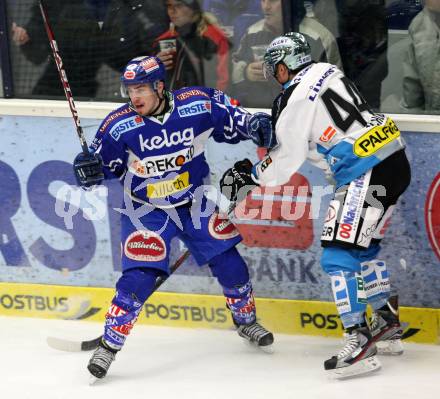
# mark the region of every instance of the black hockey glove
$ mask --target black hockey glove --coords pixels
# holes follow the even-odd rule
[[[244,159],[244,160],[236,162],[233,167],[227,170],[223,175],[220,181],[220,186],[222,194],[233,204],[241,202],[248,194],[257,185],[252,178],[251,174],[253,165],[249,159]]]
[[[273,129],[271,116],[265,113],[261,112],[257,112],[250,116],[247,122],[247,132],[249,137],[257,146],[266,148],[270,149],[276,146],[277,142],[274,129]]]
[[[73,164],[74,171],[78,186],[85,188],[100,184],[104,180],[103,167],[103,163],[101,155],[98,153],[88,153],[80,152],[75,158]]]

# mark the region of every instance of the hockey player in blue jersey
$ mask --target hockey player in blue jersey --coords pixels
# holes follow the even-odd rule
[[[252,117],[248,112],[232,104],[230,98],[221,91],[200,87],[192,87],[170,92],[164,88],[165,68],[157,57],[139,57],[129,62],[121,76],[122,86],[131,100],[108,115],[101,124],[91,146],[91,154],[80,153],[74,160],[74,169],[79,185],[89,187],[100,183],[104,179],[118,178],[123,185],[126,207],[134,212],[142,207],[147,210],[137,221],[127,211],[121,214],[122,275],[116,285],[116,292],[106,316],[103,338],[88,364],[88,369],[95,378],[104,378],[117,352],[121,349],[145,302],[152,293],[156,279],[169,273],[170,240],[175,237],[183,241],[199,265],[207,264],[222,287],[234,323],[240,336],[261,347],[269,347],[273,341],[273,335],[256,321],[256,308],[247,266],[235,247],[242,239],[230,220],[220,218],[216,208],[203,194],[203,184],[209,170],[204,154],[206,141],[212,136],[215,141],[235,144],[250,137]],[[212,211],[205,214],[210,206]]]
[[[341,378],[369,372],[379,368],[376,343],[380,342],[383,351],[392,354],[402,354],[401,338],[402,330],[398,315],[397,296],[390,296],[390,285],[386,262],[379,257],[380,245],[397,200],[410,183],[410,167],[404,150],[405,144],[398,128],[390,117],[372,111],[354,84],[333,64],[311,62],[310,47],[303,35],[295,32],[275,38],[266,50],[264,61],[267,70],[283,87],[281,94],[275,99],[272,112],[273,124],[267,123],[268,117],[260,114],[254,121],[256,125],[261,118],[261,141],[275,147],[255,166],[249,160],[239,161],[223,175],[221,186],[229,189],[231,201],[244,196],[252,185],[273,186],[285,184],[307,159],[324,170],[336,187],[334,199],[330,203],[321,238],[323,249],[321,265],[331,278],[334,299],[346,332],[345,345],[341,351],[324,363],[325,369]],[[365,313],[367,303],[371,305],[373,314],[370,325],[366,324]]]

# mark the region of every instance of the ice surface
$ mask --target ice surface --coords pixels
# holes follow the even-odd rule
[[[87,322],[0,317],[0,376],[1,380],[0,399],[98,399],[102,398],[185,399],[239,398],[243,399],[272,398],[307,399],[311,398],[328,399],[344,398],[351,399],[429,399],[440,398],[440,346],[413,344],[405,344],[405,354],[400,357],[380,357],[383,369],[369,376],[343,381],[332,380],[324,373],[322,362],[340,348],[340,340],[300,336],[276,335],[274,354],[266,354],[246,344],[232,331],[167,328],[137,325],[134,329],[123,351],[119,353],[106,378],[92,386],[88,385],[89,376],[86,367],[91,352],[74,353],[60,352],[48,347],[45,341],[48,335],[80,340],[93,338],[101,334],[101,324]]]

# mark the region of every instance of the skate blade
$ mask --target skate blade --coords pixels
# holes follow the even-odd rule
[[[402,355],[404,351],[403,346],[403,345],[400,339],[396,339],[398,340],[392,340],[380,341],[376,343],[378,354],[381,355],[397,356]]]
[[[272,354],[274,353],[274,349],[273,344],[264,346],[261,346],[254,342],[252,342],[243,337],[242,338],[243,340],[246,345],[251,346],[254,348],[257,348],[263,352],[268,354]]]
[[[379,360],[376,356],[372,356],[365,359],[359,361],[350,366],[346,367],[341,367],[330,371],[331,378],[340,380],[362,375],[372,372],[381,368],[381,364]]]
[[[274,349],[273,344],[269,345],[263,346],[258,346],[257,344],[257,346],[261,351],[268,354],[272,354],[274,353]]]
[[[88,384],[89,382],[89,386],[91,386],[95,384],[98,379],[99,378],[97,378],[94,376],[90,374]]]

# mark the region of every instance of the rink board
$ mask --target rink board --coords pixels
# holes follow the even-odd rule
[[[84,320],[102,322],[115,290],[106,288],[63,286],[28,284],[0,283],[0,315],[60,319]],[[157,292],[146,302],[137,323],[176,327],[229,329],[233,327],[223,296]],[[258,318],[267,327],[276,333],[313,335],[317,336],[340,337],[342,326],[333,303],[328,302],[258,298],[257,303]],[[409,324],[405,327],[404,336],[408,341],[420,343],[438,343],[440,319],[440,309],[401,307],[401,321]]]
[[[105,287],[112,288],[121,275],[120,210],[124,208],[121,188],[118,181],[109,181],[98,190],[90,192],[77,189],[71,163],[80,149],[71,118],[40,116],[35,115],[52,115],[39,106],[28,104],[30,116],[14,116],[10,100],[5,100],[9,109],[2,113],[0,100],[0,130],[3,134],[0,165],[0,201],[2,208],[0,222],[0,282],[15,283]],[[320,238],[331,195],[322,171],[306,162],[284,187],[265,189],[264,193],[257,189],[247,198],[245,212],[240,212],[240,205],[233,220],[244,239],[237,248],[247,263],[255,291],[259,297],[282,299],[332,302],[330,279],[319,264],[322,252]],[[418,307],[440,308],[440,183],[440,166],[437,160],[440,147],[440,134],[430,133],[418,124],[418,132],[401,132],[408,144],[408,153],[412,168],[412,183],[397,205],[383,244],[380,259],[386,261],[393,290],[399,293],[402,303]],[[221,290],[208,267],[199,267],[193,257],[189,257],[161,290],[190,294],[219,295]],[[234,146],[208,139],[206,155],[211,171],[211,185],[215,190],[224,171],[240,159],[248,158],[254,163],[263,155],[249,140]],[[101,121],[96,113],[91,119],[86,112],[82,120],[85,137],[90,143]],[[185,249],[175,240],[169,251],[172,264]],[[430,124],[438,130],[438,119]]]

